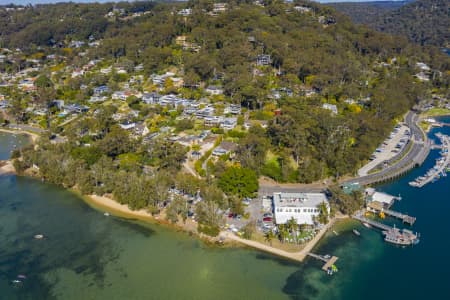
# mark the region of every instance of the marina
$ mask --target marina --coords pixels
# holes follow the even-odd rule
[[[446,177],[448,175],[445,173],[450,171],[450,157],[449,153],[450,147],[450,138],[448,135],[444,135],[440,133],[436,133],[436,137],[440,139],[441,143],[440,150],[441,158],[436,159],[436,163],[434,167],[428,171],[425,175],[417,177],[417,178],[409,183],[410,186],[420,188],[424,186],[429,183],[433,183],[442,177]]]

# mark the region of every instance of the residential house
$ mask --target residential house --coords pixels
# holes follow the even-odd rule
[[[150,132],[148,128],[145,123],[142,122],[138,124],[134,127],[134,133],[137,137],[144,136],[145,136]]]
[[[136,127],[136,123],[132,122],[131,122],[127,120],[127,121],[120,123],[119,126],[123,129],[128,130],[132,129]]]
[[[324,103],[322,106],[323,110],[324,109],[330,110],[333,114],[338,114],[338,110],[336,105],[327,103]]]
[[[223,89],[220,87],[212,85],[208,86],[205,90],[205,92],[211,95],[219,95],[223,94]]]
[[[220,124],[220,127],[226,130],[230,130],[234,129],[237,125],[237,118],[235,117],[232,117],[228,118],[224,118]]]
[[[223,121],[223,117],[217,116],[208,116],[204,118],[204,125],[207,126],[211,126],[215,127],[220,126],[220,125]]]
[[[103,102],[107,100],[107,97],[105,96],[91,96],[89,100],[87,101],[90,103],[98,103]]]
[[[302,6],[294,6],[294,10],[296,10],[298,12],[302,13],[306,13],[311,11],[311,8],[310,7]]]
[[[313,225],[315,224],[315,219],[320,213],[319,205],[325,204],[329,214],[330,210],[330,206],[327,198],[324,193],[297,193],[277,192],[273,194],[273,202],[275,221],[277,225],[286,223],[293,218],[297,224],[302,225],[302,224]]]
[[[130,94],[124,91],[116,91],[111,95],[112,99],[116,100],[120,100],[125,101],[129,95]]]
[[[105,74],[110,74],[112,70],[112,68],[110,65],[109,67],[100,69],[100,71],[101,73],[107,75]]]
[[[237,146],[237,144],[231,142],[225,141],[223,141],[223,142],[213,150],[212,155],[216,156],[220,156],[230,154],[236,150]]]
[[[224,109],[224,113],[227,114],[232,114],[237,115],[241,114],[241,107],[240,105],[236,105],[232,104],[230,105]]]
[[[109,92],[109,88],[105,85],[103,85],[101,86],[95,87],[93,90],[94,95],[97,96],[104,94]]]
[[[64,106],[64,100],[53,100],[51,103],[52,106],[56,106],[58,109],[62,109]]]
[[[214,107],[208,106],[202,109],[200,109],[194,114],[198,117],[201,118],[212,117],[215,111]]]
[[[161,97],[162,96],[155,92],[151,92],[153,93],[144,93],[142,97],[142,101],[147,104],[155,104],[159,103]]]
[[[181,9],[177,14],[185,17],[190,16],[192,13],[192,9],[190,8],[184,8],[186,9]]]
[[[64,110],[69,112],[70,113],[84,113],[88,111],[89,109],[89,107],[80,105],[78,104],[68,104],[63,106]]]
[[[262,55],[258,55],[257,58],[256,62],[258,66],[266,66],[271,64],[271,56],[267,54],[260,54]]]

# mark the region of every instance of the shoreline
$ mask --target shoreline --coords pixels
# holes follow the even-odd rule
[[[3,132],[13,134],[19,134],[28,135],[31,139],[32,143],[34,144],[40,136],[40,135],[26,131],[23,130],[9,129],[4,128],[0,127],[0,132]]]
[[[136,219],[153,224],[161,225],[169,227],[197,237],[205,242],[211,243],[221,241],[228,245],[241,247],[243,246],[288,259],[292,261],[301,262],[306,258],[308,253],[319,243],[327,232],[334,226],[337,221],[348,219],[349,217],[345,215],[339,216],[332,219],[316,234],[312,240],[305,244],[304,248],[295,252],[290,252],[253,240],[249,240],[241,238],[231,232],[222,230],[219,233],[217,237],[211,237],[197,232],[196,228],[197,223],[188,218],[185,223],[180,222],[173,224],[164,219],[163,214],[154,216],[147,212],[143,209],[135,211],[130,209],[127,205],[118,203],[110,197],[95,195],[80,195],[79,192],[75,191],[88,205],[97,210],[111,213],[112,215],[128,219]]]
[[[217,237],[211,237],[197,231],[197,222],[189,218],[184,223],[181,219],[176,223],[171,223],[165,219],[165,214],[163,210],[159,215],[154,216],[143,209],[139,210],[132,210],[125,204],[121,204],[110,197],[106,196],[101,196],[93,194],[89,195],[83,195],[76,189],[65,189],[76,194],[87,204],[92,208],[100,212],[106,212],[114,216],[129,219],[135,219],[152,224],[165,226],[190,235],[194,235],[205,243],[210,244],[221,241],[225,246],[238,247],[248,247],[296,262],[303,262],[307,255],[318,243],[329,229],[334,225],[336,220],[346,218],[347,216],[336,217],[332,219],[315,235],[313,239],[305,244],[303,249],[295,252],[291,252],[276,248],[261,242],[253,240],[248,240],[241,238],[229,231],[221,230]],[[0,168],[0,175],[18,175],[11,160],[6,160],[4,165]],[[0,128],[1,132],[16,134],[19,133],[28,135],[32,137],[32,143],[36,141],[39,135],[19,130],[12,130]],[[31,177],[36,179],[38,177],[26,174],[23,176]]]

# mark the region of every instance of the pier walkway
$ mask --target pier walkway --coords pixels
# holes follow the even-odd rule
[[[326,272],[333,266],[338,259],[338,257],[334,256],[328,257],[312,253],[307,253],[308,256],[315,258],[324,262],[325,263],[322,267],[322,270]]]
[[[406,223],[412,226],[415,222],[416,218],[403,213],[388,209],[384,208],[382,204],[378,202],[374,201],[367,203],[367,208],[372,211],[377,212],[381,212],[389,216],[402,220],[403,223]]]
[[[392,227],[382,223],[366,218],[359,213],[358,213],[353,216],[354,220],[355,219],[368,224],[375,228],[380,229],[386,231],[388,231],[392,229]]]

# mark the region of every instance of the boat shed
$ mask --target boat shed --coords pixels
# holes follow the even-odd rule
[[[365,190],[366,200],[368,202],[377,202],[381,203],[384,207],[388,208],[392,206],[394,202],[394,201],[397,197],[390,195],[386,193],[376,191],[374,188],[368,188]]]

